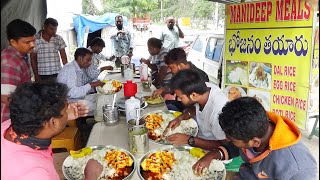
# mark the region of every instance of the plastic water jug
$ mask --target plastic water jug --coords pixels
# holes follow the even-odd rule
[[[133,82],[131,81],[133,80],[127,80],[125,84],[124,82],[124,96],[126,97],[135,96],[137,92],[137,84]]]
[[[148,65],[144,63],[143,62],[140,66],[140,70],[139,68],[140,74],[140,78],[141,82],[148,81]]]
[[[137,119],[137,110],[141,109],[140,108],[140,100],[132,96],[130,98],[125,101],[125,105],[126,119],[127,123],[130,119]]]

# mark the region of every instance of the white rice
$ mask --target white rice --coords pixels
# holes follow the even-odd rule
[[[111,175],[112,175],[117,171],[111,166],[107,166],[107,162],[104,158],[107,152],[108,152],[115,149],[116,150],[121,150],[121,149],[114,147],[107,147],[100,150],[95,150],[90,154],[84,157],[80,158],[74,158],[70,156],[67,157],[63,164],[63,167],[65,171],[69,177],[75,180],[83,180],[84,178],[84,170],[87,163],[89,159],[93,159],[98,161],[103,167],[103,171],[98,179],[99,180],[104,180],[106,176]]]
[[[203,176],[196,176],[193,171],[192,167],[199,159],[195,157],[194,157],[187,151],[172,150],[170,151],[174,153],[175,160],[176,158],[176,162],[173,166],[172,169],[169,173],[165,173],[162,177],[166,180],[171,180],[180,179],[183,177],[184,180],[204,180],[208,179],[215,180],[222,180],[225,176],[225,167],[223,163],[221,161],[213,160],[210,165],[208,171],[207,170]]]

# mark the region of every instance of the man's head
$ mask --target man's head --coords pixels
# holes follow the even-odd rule
[[[168,17],[166,20],[167,27],[171,30],[174,28],[175,22],[175,18],[173,17]]]
[[[51,37],[55,36],[57,31],[58,23],[58,21],[56,19],[52,18],[47,18],[44,23],[44,29],[43,29],[45,33],[46,34],[50,36]]]
[[[29,82],[21,85],[17,87],[17,88],[11,96],[11,101],[9,106],[10,110],[10,116],[13,130],[19,135],[37,136],[37,135],[41,134],[51,138],[56,135],[63,131],[67,123],[68,115],[66,111],[68,106],[67,97],[68,89],[66,85],[57,82],[47,81],[41,82]]]
[[[75,55],[75,60],[76,60],[80,68],[87,68],[91,65],[92,61],[92,54],[93,54],[89,49],[85,48],[79,48],[77,49],[76,49],[75,53],[74,57]]]
[[[164,61],[171,71],[174,74],[178,73],[180,70],[184,70],[189,68],[187,60],[185,51],[181,48],[175,48],[171,50],[170,50],[166,56],[164,57]]]
[[[123,17],[121,15],[117,15],[115,18],[115,24],[118,30],[122,30],[123,26]]]
[[[105,46],[105,44],[104,40],[99,37],[95,37],[91,42],[90,46],[92,50],[93,53],[97,53],[97,54],[101,52]]]
[[[6,34],[7,32],[7,38],[9,42],[9,44],[22,54],[27,54],[32,52],[35,46],[35,38],[36,30],[32,25],[27,22],[23,21],[19,19],[16,19],[12,21],[7,25]]]
[[[184,105],[189,106],[199,102],[199,100],[203,94],[207,92],[209,89],[201,76],[199,72],[191,69],[186,69],[188,70],[183,70],[178,72],[175,76],[172,77],[171,82],[171,87],[175,92],[176,96],[177,96],[179,101],[181,101]]]
[[[149,38],[147,42],[148,50],[150,54],[150,55],[155,56],[153,55],[157,55],[159,54],[163,44],[162,45],[162,41],[159,39],[152,37],[153,38]]]
[[[261,143],[261,139],[267,132],[269,124],[269,120],[265,110],[258,100],[252,97],[241,97],[229,102],[223,107],[222,111],[219,115],[219,123],[222,129],[225,133],[227,137],[231,140],[234,145],[241,148],[259,147]]]

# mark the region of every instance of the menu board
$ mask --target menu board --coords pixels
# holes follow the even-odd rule
[[[305,0],[272,0],[268,1],[226,5],[226,27],[225,58],[223,68],[222,87],[230,100],[244,96],[248,96],[255,97],[264,107],[267,111],[271,111],[286,117],[295,122],[299,128],[305,129],[308,110],[311,60],[313,52],[313,27],[314,11]]]

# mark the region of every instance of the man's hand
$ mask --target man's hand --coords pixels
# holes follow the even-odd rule
[[[163,133],[163,137],[164,136],[171,130],[175,130],[174,129],[179,126],[182,120],[182,119],[180,116],[176,118],[169,122],[168,126],[166,128]]]
[[[106,83],[103,83],[103,82],[99,80],[100,81],[92,82],[90,83],[91,87],[96,87],[101,86],[101,87]]]
[[[204,174],[207,169],[209,169],[210,164],[213,159],[214,159],[214,154],[215,156],[216,151],[212,152],[210,152],[208,153],[195,163],[192,168],[195,175],[199,175],[197,176]]]
[[[37,74],[38,75],[34,75],[35,81],[38,82],[41,80],[39,75]]]
[[[166,138],[171,143],[174,145],[178,146],[180,145],[184,145],[188,144],[188,140],[190,137],[190,135],[188,135],[180,133],[176,133],[176,134],[171,135]]]
[[[146,58],[141,58],[140,61],[142,63],[144,63],[148,65],[150,64],[150,60],[144,59]]]
[[[178,28],[179,27],[178,20],[179,19],[176,19],[175,24]]]
[[[81,101],[77,101],[77,102],[70,103],[68,106],[67,110],[68,116],[68,120],[73,120],[78,118],[79,117],[83,117],[87,116],[88,112],[89,112],[89,108],[85,103]]]
[[[162,95],[164,93],[165,89],[166,88],[162,87],[158,89],[153,92],[152,95],[154,97],[160,95]]]
[[[103,66],[105,67],[101,67],[101,72],[105,70],[113,70],[113,67],[111,66]]]
[[[89,159],[84,170],[84,172],[85,180],[97,180],[101,174],[103,170],[103,167],[97,160]]]

